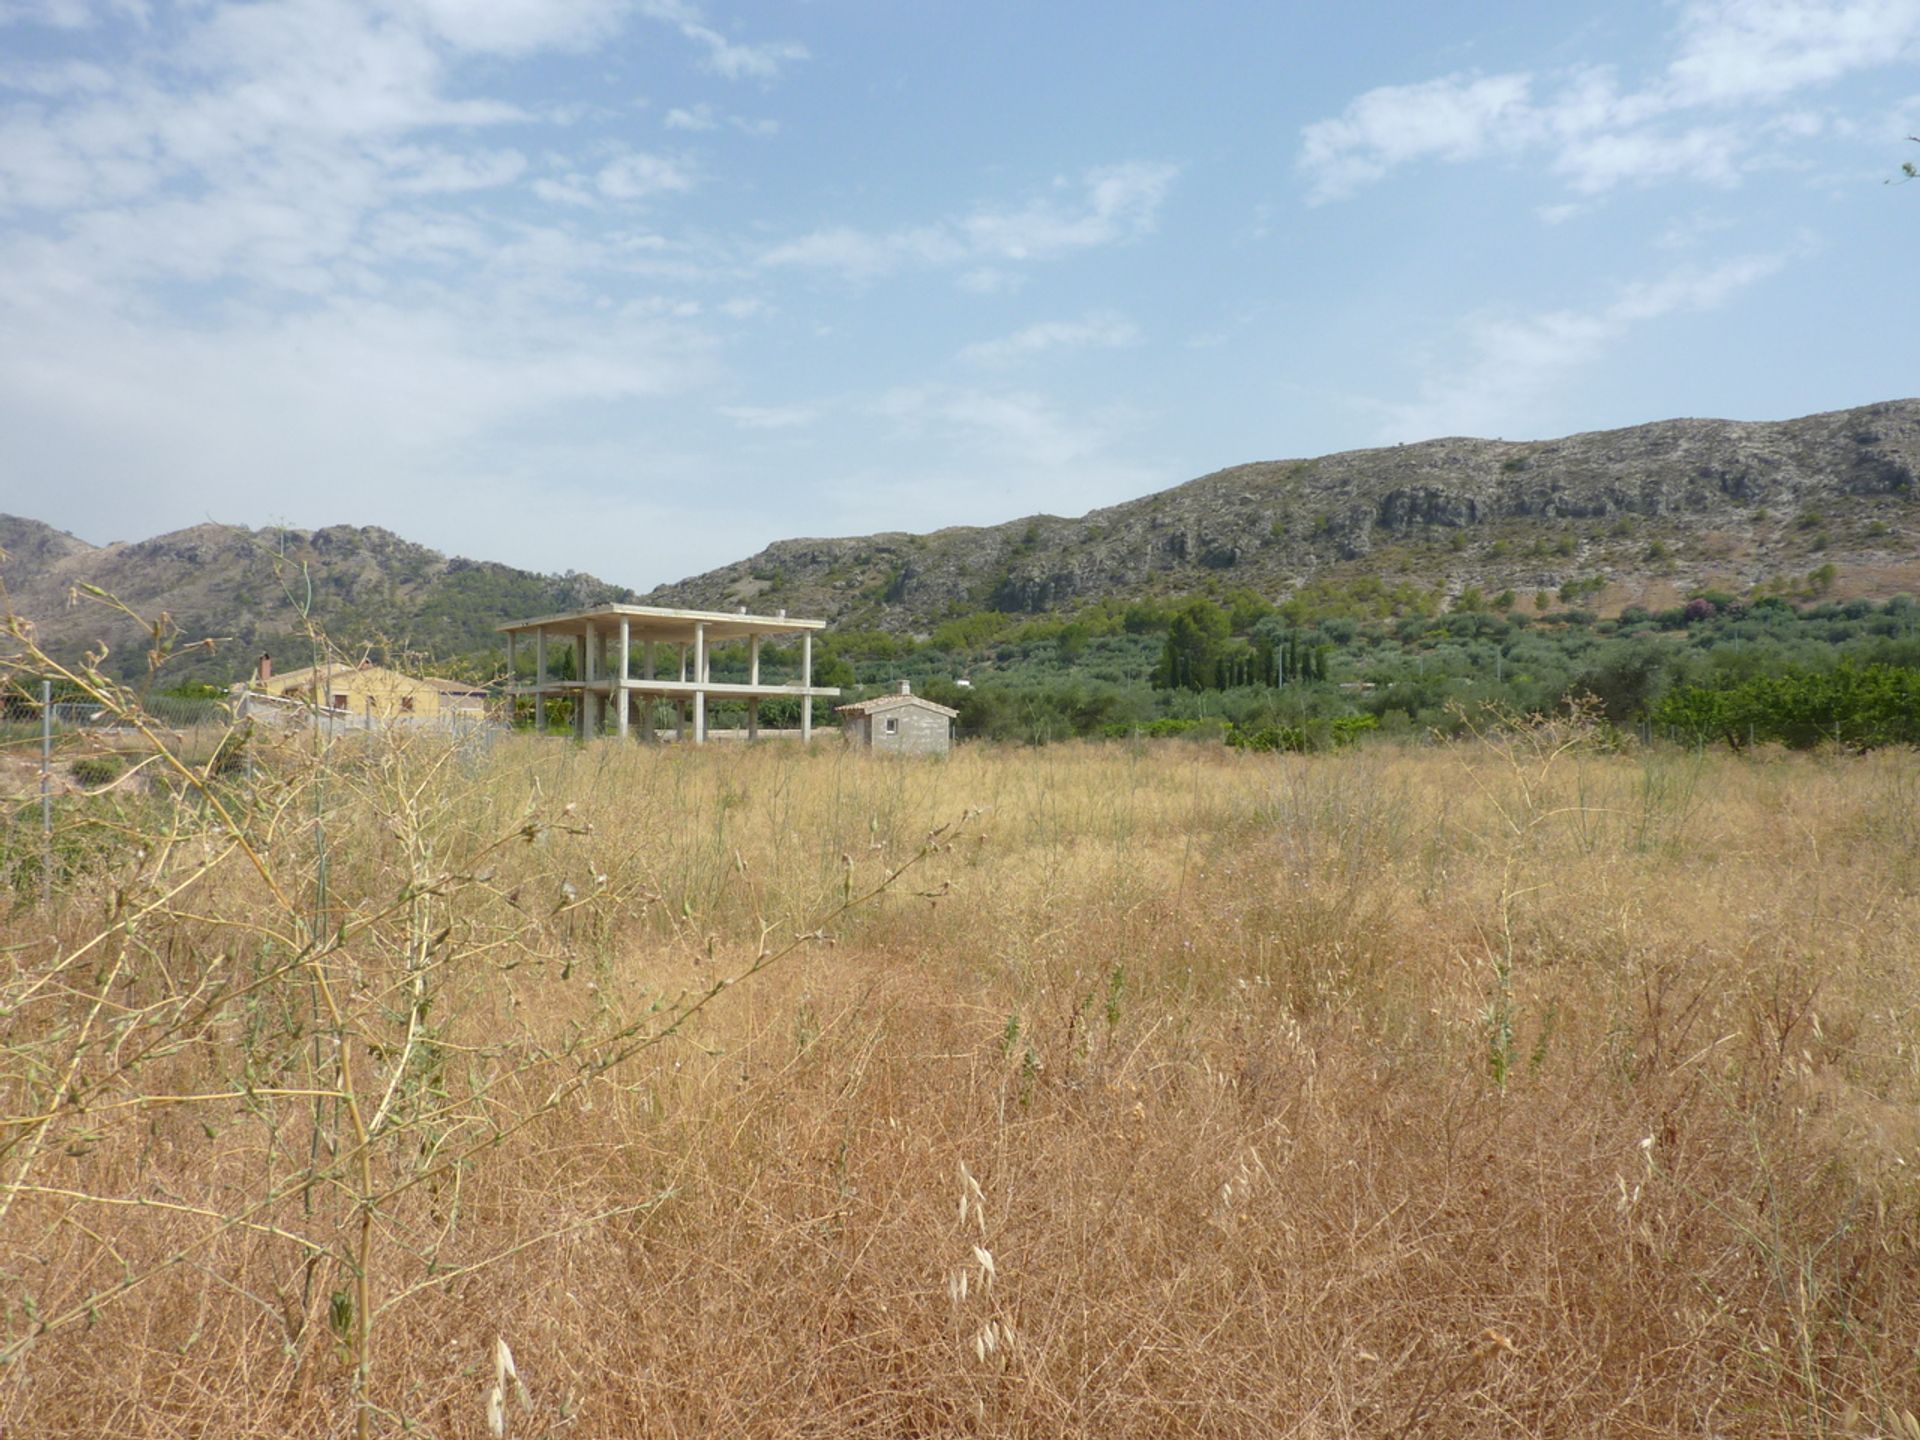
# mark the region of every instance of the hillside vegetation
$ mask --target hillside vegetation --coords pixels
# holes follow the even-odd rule
[[[1337,589],[1365,581],[1433,596],[1442,609],[1464,591],[1533,593],[1589,583],[1595,609],[1664,608],[1703,588],[1746,594],[1759,584],[1794,585],[1827,564],[1836,568],[1839,598],[1879,598],[1920,590],[1920,400],[1899,400],[1778,423],[1676,420],[1532,443],[1459,438],[1228,468],[1159,493],[1070,519],[1041,515],[984,528],[780,542],[741,562],[649,592],[649,602],[712,607],[778,604],[850,627],[920,635],[984,609],[1031,616],[1220,588],[1247,588],[1276,601],[1315,585]]]
[[[0,833],[11,902],[0,991],[0,1429],[40,1437],[483,1435],[492,1405],[513,1434],[811,1436],[1655,1435],[1885,1435],[1920,1403],[1920,1089],[1911,1046],[1920,997],[1920,776],[1909,753],[1772,759],[1632,747],[1574,720],[1445,744],[1284,757],[1172,742],[964,749],[945,763],[899,764],[829,748],[666,750],[513,738],[467,751],[421,735],[253,743],[250,764],[181,769],[159,753],[114,790],[62,805],[53,898],[37,896],[37,808]]]
[[[1754,601],[1711,590],[1659,613],[1633,607],[1605,620],[1582,608],[1578,587],[1528,598],[1464,596],[1443,613],[1418,592],[1404,598],[1363,586],[1343,593],[1317,588],[1276,606],[1250,591],[1084,611],[1071,620],[984,614],[941,626],[923,643],[872,630],[829,635],[817,672],[857,693],[908,677],[917,690],[959,710],[962,734],[1040,742],[1070,737],[1187,731],[1228,737],[1277,729],[1304,746],[1328,743],[1346,722],[1362,721],[1402,734],[1458,733],[1476,712],[1546,713],[1589,702],[1612,724],[1678,739],[1729,730],[1695,723],[1706,712],[1673,710],[1690,691],[1722,695],[1764,680],[1809,684],[1875,666],[1920,680],[1920,608],[1907,596],[1880,603],[1766,596]],[[1743,712],[1739,734],[1774,740],[1757,712]],[[1825,738],[1872,744],[1861,736],[1827,728]]]
[[[746,560],[648,593],[647,602],[728,610],[742,606],[829,618],[849,654],[887,659],[881,640],[975,663],[982,649],[1057,624],[1065,646],[1137,628],[1143,614],[1162,632],[1178,601],[1197,595],[1239,612],[1251,601],[1301,623],[1396,620],[1481,611],[1528,615],[1555,608],[1601,617],[1674,611],[1698,596],[1841,603],[1920,593],[1920,401],[1902,400],[1774,424],[1684,420],[1532,443],[1457,439],[1233,468],[1073,520],[1041,515],[988,528],[781,542]],[[379,529],[338,526],[310,532],[205,525],[138,543],[95,547],[34,521],[0,516],[0,573],[12,602],[70,662],[98,640],[110,645],[109,668],[124,679],[144,675],[150,639],[131,621],[67,602],[76,585],[96,585],[149,616],[167,611],[182,634],[221,642],[170,667],[176,677],[224,684],[242,676],[262,649],[289,663],[311,658],[310,623],[343,648],[478,680],[500,671],[500,621],[636,596],[585,574],[547,576],[442,555]],[[1062,651],[1060,671],[1075,673],[1077,655]]]
[[[96,547],[38,522],[0,514],[0,576],[11,611],[33,621],[43,642],[73,664],[90,645],[106,644],[108,672],[127,680],[145,676],[153,637],[131,617],[98,605],[69,603],[75,586],[96,586],[144,616],[170,615],[169,633],[216,646],[179,655],[167,668],[170,681],[230,682],[246,675],[261,651],[272,653],[283,670],[311,661],[316,627],[347,654],[371,653],[478,679],[489,675],[501,620],[633,598],[632,593],[583,574],[543,576],[494,563],[451,558],[375,527],[336,526],[314,531],[203,525],[140,542]]]

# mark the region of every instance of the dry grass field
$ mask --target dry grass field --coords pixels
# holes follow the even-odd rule
[[[891,763],[826,746],[668,751],[508,739],[482,754],[425,738],[257,741],[251,776],[166,778],[164,758],[93,805],[52,905],[19,902],[0,940],[0,1433],[9,1437],[604,1436],[1896,1436],[1920,1403],[1920,771],[1912,753],[1790,758],[1611,752],[1574,724],[1442,746],[1275,758],[1174,743],[960,751],[944,763]]]

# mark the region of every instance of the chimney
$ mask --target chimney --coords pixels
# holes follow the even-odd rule
[[[259,684],[264,687],[272,678],[273,670],[270,653],[262,652],[257,661],[257,679]]]
[[[899,686],[899,694],[902,696],[908,696],[912,695],[910,681],[902,680]]]

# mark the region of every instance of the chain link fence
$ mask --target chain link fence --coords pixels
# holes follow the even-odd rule
[[[50,680],[18,684],[0,696],[0,896],[47,898],[65,867],[64,853],[83,830],[90,844],[112,842],[98,835],[101,807],[136,800],[168,774],[150,763],[161,749],[188,766],[252,780],[258,742],[312,735],[324,748],[373,735],[449,737],[476,762],[488,755],[505,727],[496,716],[480,710],[447,712],[437,717],[374,717],[252,694],[228,699],[156,695],[117,710],[84,696],[63,696]]]

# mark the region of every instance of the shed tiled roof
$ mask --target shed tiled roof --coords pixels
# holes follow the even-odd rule
[[[952,718],[957,718],[959,712],[917,695],[890,694],[863,701],[836,707],[836,714],[869,715],[887,709],[905,706],[918,706]]]

